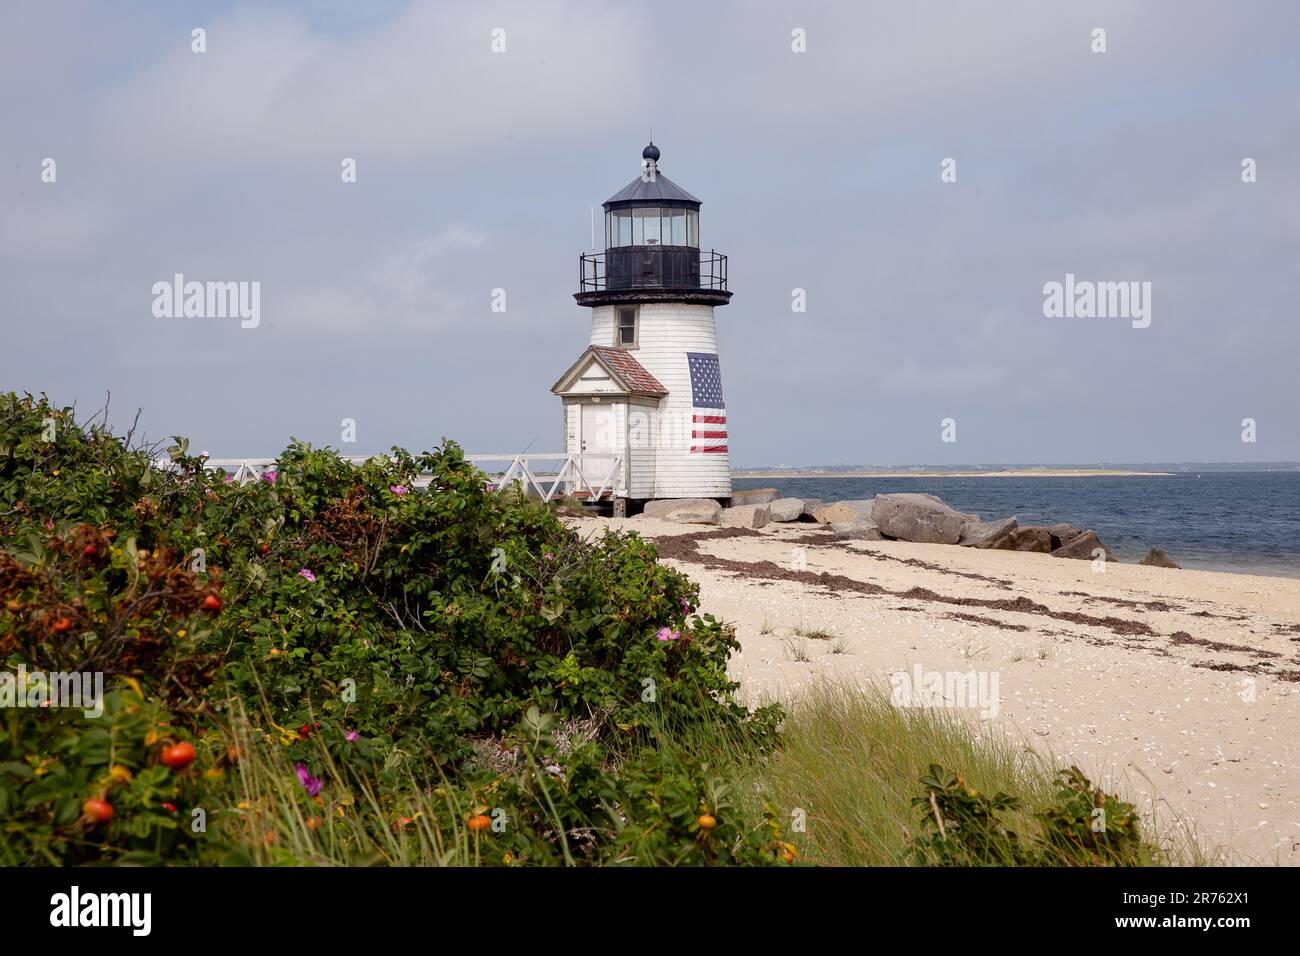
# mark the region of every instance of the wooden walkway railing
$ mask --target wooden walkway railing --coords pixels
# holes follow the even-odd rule
[[[590,500],[599,500],[617,493],[623,456],[615,453],[605,454],[526,453],[517,455],[470,455],[465,457],[487,473],[492,474],[483,465],[490,462],[510,462],[499,478],[493,480],[498,489],[513,481],[523,484],[526,492],[531,488],[544,501],[549,501],[560,493]],[[545,472],[536,467],[535,463],[558,465],[553,471]]]
[[[498,455],[467,455],[466,459],[484,472],[491,488],[497,491],[513,482],[522,485],[526,493],[534,493],[544,501],[550,501],[561,494],[596,501],[618,495],[623,458],[621,454],[522,453]],[[212,459],[205,460],[205,467],[211,470],[223,470],[241,484],[261,479],[264,474],[275,469],[276,458]],[[340,456],[353,464],[364,464],[372,456]],[[416,481],[417,486],[427,486],[430,476],[422,475]],[[161,468],[170,464],[164,459],[158,463]]]

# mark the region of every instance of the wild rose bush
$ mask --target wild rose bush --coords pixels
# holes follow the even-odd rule
[[[138,865],[214,861],[229,851],[220,826],[228,756],[212,752],[155,701],[128,684],[105,695],[103,716],[92,721],[75,709],[16,709],[8,712],[0,727],[0,865],[56,865],[110,861]],[[162,752],[179,741],[195,741],[200,759],[188,767],[172,768],[162,763]],[[87,809],[87,801],[100,801],[89,808],[111,807],[111,816],[101,820]]]
[[[688,795],[711,787],[703,766],[664,767],[644,754],[653,726],[707,724],[763,747],[773,739],[777,711],[750,713],[734,701],[724,666],[737,641],[717,620],[695,613],[698,591],[685,576],[657,564],[654,545],[630,534],[584,542],[548,508],[512,492],[492,493],[453,442],[417,457],[399,449],[359,467],[294,441],[264,479],[243,485],[211,471],[177,438],[162,469],[150,464],[156,455],[30,396],[0,395],[0,667],[71,668],[86,662],[141,689],[141,706],[167,707],[187,734],[230,733],[236,711],[251,716],[255,744],[272,747],[318,791],[306,796],[324,806],[334,790],[371,786],[387,827],[409,790],[440,780],[469,794],[486,786],[518,795],[519,859],[625,862],[621,841],[640,831],[641,857],[694,862],[738,862],[763,825],[739,824],[727,844],[689,824]],[[529,713],[588,726],[588,743],[576,748],[536,747],[514,776],[484,764],[483,752],[511,738]],[[12,779],[43,763],[76,716],[28,711],[22,717],[50,727],[3,738]],[[61,774],[74,790],[92,788],[102,767],[65,745]],[[663,797],[641,798],[666,773],[674,782],[676,824],[638,823],[637,813],[665,813]],[[71,811],[66,799],[36,806],[17,826],[54,831]],[[108,861],[133,851],[127,822],[119,816],[97,852]],[[200,753],[196,773],[212,771],[212,787],[231,764],[218,748]],[[529,775],[539,768],[561,787],[541,801]],[[563,830],[569,825],[588,834],[586,851],[571,856]],[[131,741],[142,767],[157,764],[157,742]],[[188,858],[163,840],[155,852],[164,860]],[[242,802],[232,790],[226,802],[234,818]],[[70,846],[42,837],[27,846]],[[61,859],[85,859],[68,848]],[[756,859],[772,856],[755,843]]]

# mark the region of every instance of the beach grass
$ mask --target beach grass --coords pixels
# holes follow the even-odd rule
[[[1026,809],[1008,814],[1006,823],[1021,836],[1032,836],[1040,826],[1032,811],[1052,803],[1061,764],[956,712],[931,708],[900,708],[891,704],[884,688],[860,688],[824,679],[783,704],[787,713],[779,746],[760,753],[724,727],[657,725],[654,730],[655,747],[703,756],[728,785],[742,811],[755,817],[773,813],[804,866],[916,866],[912,842],[922,823],[913,799],[924,793],[920,780],[934,763],[961,775],[969,786],[990,795],[1001,791],[1019,797]],[[235,721],[228,732],[241,753],[236,782],[241,819],[228,831],[241,850],[230,862],[257,865],[377,866],[476,866],[491,849],[491,839],[458,826],[449,837],[437,821],[464,820],[473,809],[453,787],[411,779],[400,804],[396,827],[392,802],[382,807],[375,787],[336,766],[323,746],[319,751],[320,768],[328,775],[352,780],[347,806],[323,805],[305,793],[285,755],[260,744],[246,721]],[[1143,820],[1143,834],[1152,851],[1144,862],[1150,865],[1212,865],[1223,860],[1202,849],[1191,829]]]
[[[1026,809],[1008,815],[1007,822],[1018,833],[1029,837],[1040,829],[1032,810],[1050,805],[1058,789],[1057,772],[1065,767],[955,711],[892,706],[886,689],[862,689],[827,680],[818,682],[783,704],[787,712],[779,749],[758,758],[734,746],[725,734],[676,734],[664,727],[658,735],[659,746],[677,746],[709,754],[721,772],[748,800],[752,811],[773,807],[784,822],[802,863],[829,866],[913,865],[912,840],[922,822],[912,799],[924,793],[920,781],[933,763],[962,776],[968,785],[987,795],[1004,792],[1020,798]],[[1143,820],[1143,835],[1152,848],[1149,865],[1205,865],[1219,861],[1202,849],[1190,831]]]

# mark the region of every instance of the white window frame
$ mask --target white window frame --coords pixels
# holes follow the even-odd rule
[[[639,347],[639,306],[633,305],[620,305],[614,307],[614,347],[625,349],[635,349]],[[626,311],[631,311],[633,315],[633,340],[630,344],[622,342],[622,335],[621,314]]]

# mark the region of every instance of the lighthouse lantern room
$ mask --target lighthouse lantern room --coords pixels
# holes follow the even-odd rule
[[[615,514],[634,513],[649,499],[678,498],[730,499],[731,488],[726,415],[718,353],[714,309],[729,302],[726,256],[700,248],[700,201],[662,175],[658,168],[661,151],[652,143],[643,150],[642,174],[604,203],[605,250],[580,256],[580,287],[574,299],[592,311],[589,347],[551,389],[563,401],[566,454],[578,457],[585,473],[614,474],[610,496]]]

